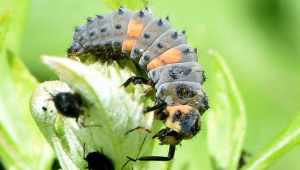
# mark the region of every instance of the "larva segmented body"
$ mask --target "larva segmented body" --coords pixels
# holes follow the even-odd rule
[[[73,39],[73,43],[68,52],[70,56],[78,56],[88,53],[99,58],[101,60],[116,60],[126,58],[135,62],[141,68],[145,71],[147,77],[131,77],[125,84],[133,83],[138,84],[145,83],[151,84],[156,90],[156,106],[146,109],[148,111],[155,111],[156,118],[163,121],[166,127],[157,133],[154,137],[158,137],[162,144],[169,144],[170,148],[168,157],[141,157],[134,160],[171,160],[175,151],[175,146],[185,139],[192,138],[200,129],[200,122],[201,115],[209,108],[207,97],[202,86],[205,80],[204,72],[201,66],[197,62],[197,50],[191,47],[187,42],[185,31],[180,32],[173,29],[167,19],[156,19],[147,8],[137,12],[133,12],[125,8],[119,8],[118,10],[106,15],[88,19],[86,24],[76,28]]]

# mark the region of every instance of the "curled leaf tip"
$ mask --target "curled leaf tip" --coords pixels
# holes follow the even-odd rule
[[[144,137],[149,135],[142,132],[135,132],[125,135],[127,131],[138,126],[151,126],[153,122],[153,113],[145,117],[142,113],[143,103],[139,100],[143,95],[144,91],[143,87],[137,88],[133,91],[129,92],[124,88],[119,86],[133,74],[127,69],[121,69],[113,65],[107,65],[98,63],[89,65],[83,64],[77,61],[65,58],[44,56],[43,61],[59,75],[61,81],[51,81],[40,84],[33,95],[31,105],[33,115],[39,127],[54,149],[63,169],[71,169],[75,167],[81,169],[87,166],[85,156],[91,152],[102,152],[113,161],[116,169],[120,169],[127,160],[126,156],[134,157],[136,155]],[[81,96],[82,100],[82,113],[80,113],[79,120],[69,117],[64,116],[56,107],[53,97],[61,92],[67,92]],[[153,145],[153,141],[149,136],[142,149],[141,153],[151,154]],[[129,169],[133,167],[142,168],[147,164],[139,163],[131,163],[124,169]]]

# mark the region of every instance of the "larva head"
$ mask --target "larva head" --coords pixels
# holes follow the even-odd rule
[[[161,144],[178,144],[184,139],[189,139],[196,135],[200,129],[200,124],[201,122],[200,117],[201,117],[197,109],[194,108],[188,105],[177,105],[175,106],[167,106],[165,110],[159,115],[164,115],[165,124],[167,128],[163,129],[156,135],[153,137],[158,137],[161,142]]]

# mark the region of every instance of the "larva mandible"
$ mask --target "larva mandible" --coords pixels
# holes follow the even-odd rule
[[[87,23],[76,28],[73,38],[73,42],[68,51],[68,56],[82,56],[86,54],[90,54],[103,61],[126,59],[134,61],[138,67],[144,70],[146,77],[139,75],[129,78],[124,84],[126,87],[129,83],[140,84],[150,84],[156,91],[156,105],[146,109],[146,112],[155,111],[156,118],[163,121],[166,127],[158,132],[154,137],[159,138],[161,144],[169,145],[169,153],[167,157],[155,156],[147,156],[136,158],[131,160],[155,160],[164,161],[171,160],[175,153],[176,145],[180,143],[183,139],[189,139],[196,135],[200,129],[201,123],[201,116],[209,107],[207,97],[202,86],[205,80],[204,69],[198,64],[197,50],[191,47],[187,42],[185,31],[179,32],[172,28],[167,18],[165,19],[156,19],[147,7],[139,12],[134,12],[122,7],[111,13],[104,15],[97,15],[96,17],[87,19]]]

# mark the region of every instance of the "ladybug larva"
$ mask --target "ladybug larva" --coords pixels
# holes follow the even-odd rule
[[[93,56],[100,61],[107,61],[125,59],[134,62],[139,69],[143,70],[143,74],[129,78],[124,84],[125,87],[131,83],[136,84],[147,84],[152,86],[156,91],[156,104],[152,107],[145,108],[145,112],[154,111],[156,119],[163,121],[166,127],[153,136],[158,138],[162,144],[169,145],[169,151],[168,156],[164,157],[160,156],[145,156],[134,159],[128,158],[134,161],[167,161],[172,159],[175,153],[176,145],[181,143],[182,139],[189,139],[196,135],[200,129],[201,125],[201,116],[209,107],[207,98],[202,85],[205,80],[205,76],[203,68],[198,64],[198,60],[197,50],[193,48],[187,43],[187,39],[185,31],[178,31],[171,27],[168,18],[164,19],[158,19],[154,17],[148,8],[135,12],[129,10],[122,7],[115,11],[109,14],[88,18],[87,23],[76,28],[74,35],[72,44],[68,51],[68,56],[82,58],[89,56]]]

